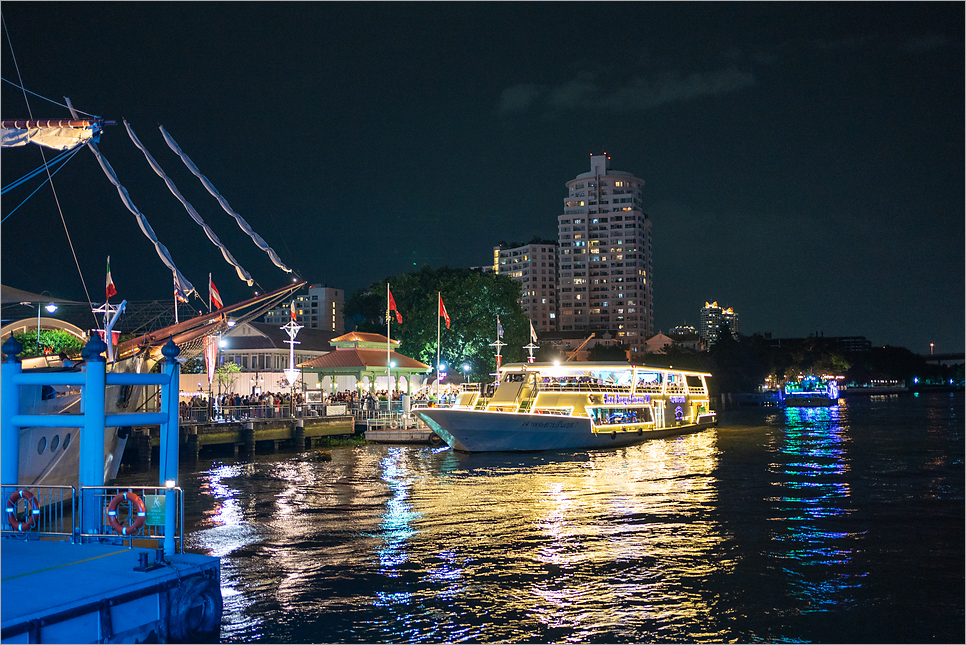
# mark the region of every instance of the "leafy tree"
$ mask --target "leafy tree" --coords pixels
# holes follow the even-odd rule
[[[222,390],[227,393],[231,393],[234,384],[241,370],[240,366],[234,362],[226,362],[216,368],[215,372],[215,376],[220,385]]]
[[[419,270],[388,279],[396,305],[404,321],[400,325],[392,318],[391,336],[400,341],[400,353],[430,365],[436,364],[438,298],[440,293],[451,320],[451,328],[447,330],[441,318],[440,358],[445,364],[460,365],[468,362],[477,380],[484,380],[481,375],[496,372],[495,350],[488,345],[496,340],[498,315],[504,330],[502,354],[504,363],[524,361],[526,354],[522,348],[529,340],[529,322],[519,304],[520,284],[505,276],[468,269],[432,268],[425,266]],[[386,281],[380,281],[352,295],[345,304],[345,316],[354,323],[357,331],[386,334]]]
[[[18,356],[23,359],[46,355],[57,357],[61,351],[72,357],[79,356],[85,343],[75,336],[63,330],[41,329],[40,334],[40,343],[38,347],[38,336],[36,332],[20,334],[15,337],[21,344],[23,350]]]
[[[204,358],[203,356],[197,356],[184,362],[181,367],[181,374],[199,374],[206,373],[206,368]]]

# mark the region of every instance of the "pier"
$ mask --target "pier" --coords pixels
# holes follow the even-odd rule
[[[0,643],[81,642],[218,642],[222,609],[219,558],[183,553],[183,491],[178,485],[179,468],[178,347],[170,340],[161,351],[165,357],[162,374],[107,373],[103,354],[107,345],[96,336],[84,347],[85,369],[81,372],[23,372],[17,356],[23,349],[12,337],[3,344],[2,383],[0,413],[0,496],[6,501],[0,527],[0,587],[4,600],[0,614]],[[159,426],[159,485],[116,488],[105,484],[105,428]],[[77,436],[72,445],[79,454],[75,485],[20,481],[20,435],[35,428],[68,429]],[[67,385],[81,389],[81,414],[21,414],[22,390],[39,392],[47,384]],[[108,414],[105,410],[105,391],[110,385],[158,387],[160,411]]]
[[[197,460],[202,450],[210,450],[220,455],[229,454],[237,456],[259,452],[273,453],[283,448],[304,450],[316,447],[328,438],[351,436],[356,433],[355,422],[352,416],[265,419],[246,419],[182,424],[179,433],[179,451],[183,459]],[[122,463],[137,469],[149,467],[160,456],[161,438],[157,428],[134,428],[129,436]]]

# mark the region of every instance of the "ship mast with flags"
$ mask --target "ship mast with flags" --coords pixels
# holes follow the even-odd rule
[[[171,329],[182,330],[181,341],[193,343],[198,334],[209,335],[215,333],[214,327],[231,324],[226,315],[211,314],[223,303],[209,273],[209,314],[193,317],[191,321],[179,322],[178,303],[186,303],[191,296],[201,298],[196,289],[177,268],[168,249],[159,240],[143,212],[139,210],[98,146],[104,127],[117,122],[92,115],[81,115],[65,97],[65,105],[48,99],[52,103],[66,106],[72,114],[72,119],[32,119],[0,121],[0,148],[12,148],[32,144],[62,152],[49,162],[45,158],[41,167],[2,189],[4,193],[47,171],[44,183],[52,181],[52,175],[85,146],[93,153],[106,177],[116,189],[123,204],[136,218],[138,226],[154,247],[159,257],[172,273],[175,324]],[[184,197],[156,160],[136,136],[130,124],[125,121],[124,126],[131,141],[143,154],[149,165],[163,181],[169,190],[234,270],[238,277],[250,287],[258,284],[235,259],[190,203]],[[277,267],[288,273],[296,273],[284,264],[275,252],[229,204],[178,145],[174,139],[163,127],[158,126],[164,141],[225,211]],[[108,359],[114,362],[116,355],[113,327],[128,301],[113,306],[109,299],[115,294],[109,257],[104,305],[92,302],[82,274],[80,278],[96,321],[104,327],[99,330],[108,346]],[[287,287],[265,293],[231,307],[231,311],[242,311],[244,307],[263,310],[304,285],[305,281],[297,278]],[[142,343],[155,334],[149,333],[137,338]],[[191,323],[195,332],[187,332],[186,323]],[[220,322],[213,326],[212,322],[218,318]],[[103,314],[102,323],[96,314]]]
[[[488,344],[496,348],[496,380],[499,381],[500,377],[501,362],[502,358],[501,353],[502,347],[507,345],[501,341],[504,334],[504,330],[500,320],[499,315],[497,315],[497,340],[493,343]]]

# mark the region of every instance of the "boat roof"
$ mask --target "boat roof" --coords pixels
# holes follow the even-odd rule
[[[528,371],[541,372],[548,371],[564,372],[611,371],[634,369],[640,371],[671,373],[700,376],[713,377],[711,373],[657,366],[635,365],[619,361],[600,361],[594,362],[578,361],[576,362],[559,362],[510,363],[502,366],[500,371]]]

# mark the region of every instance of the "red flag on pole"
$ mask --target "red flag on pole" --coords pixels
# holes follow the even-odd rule
[[[400,323],[403,321],[401,315],[396,308],[396,304],[387,284],[388,302],[388,307],[387,311],[394,311],[396,315],[397,322]]]
[[[450,318],[447,312],[444,304],[441,297],[441,294],[439,294],[439,299],[438,316],[442,316],[445,320],[446,328],[449,329],[450,327]]]
[[[215,306],[214,307],[219,309],[223,307],[223,302],[217,289],[213,283],[210,277],[209,280],[209,292],[211,304]]]
[[[291,314],[291,319],[292,321],[296,321],[296,309],[295,302],[294,298],[291,302],[291,308],[290,306]]]
[[[118,293],[113,282],[111,273],[110,262],[110,258],[108,255],[107,260],[106,289],[106,300]]]

